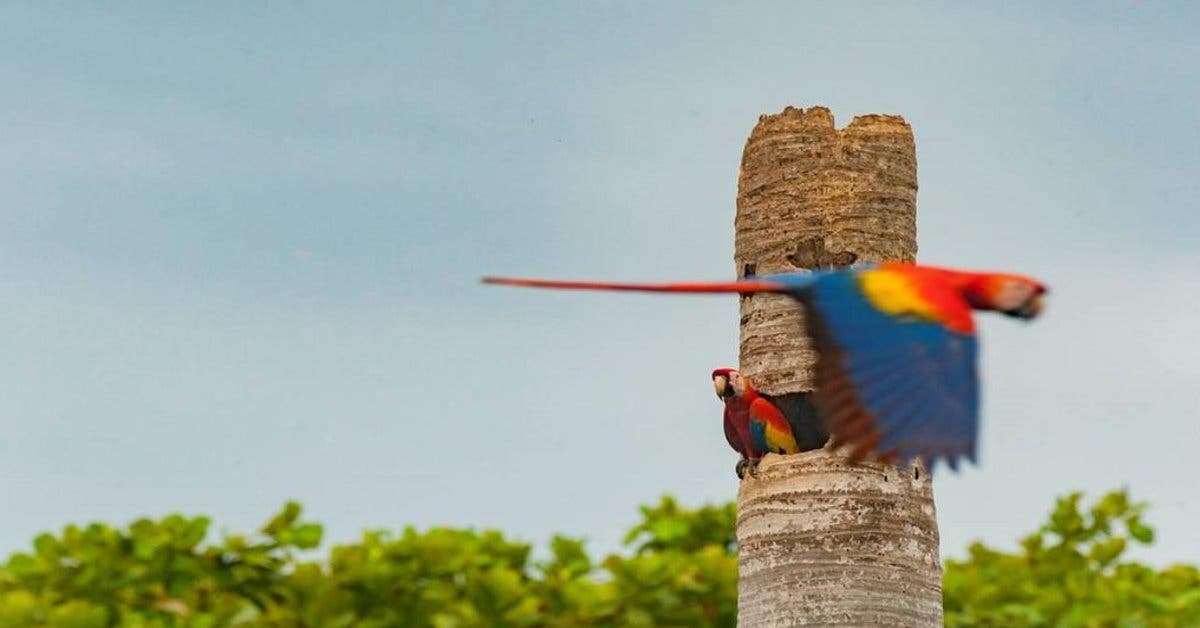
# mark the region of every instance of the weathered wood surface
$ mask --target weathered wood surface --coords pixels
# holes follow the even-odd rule
[[[920,469],[877,464],[850,465],[836,452],[821,450],[789,456],[767,455],[756,476],[743,481],[738,494],[739,626],[941,626],[942,620],[938,535],[931,483]],[[788,108],[778,114],[761,117],[746,144],[739,178],[734,259],[740,276],[895,259],[915,259],[916,158],[911,128],[900,116],[861,115],[839,132],[829,111],[821,106],[805,110]],[[811,391],[816,356],[803,331],[801,314],[792,300],[774,294],[742,297],[740,367],[761,390],[775,395]]]

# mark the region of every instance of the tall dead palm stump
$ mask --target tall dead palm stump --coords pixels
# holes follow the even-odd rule
[[[788,456],[768,455],[758,467],[757,476],[742,481],[738,496],[739,598],[739,626],[940,626],[942,622],[941,570],[932,486],[923,469],[871,463],[852,465],[836,452],[820,450]],[[856,117],[845,130],[837,131],[830,111],[822,107],[800,110],[788,107],[782,113],[761,117],[746,143],[738,185],[735,256],[739,276],[890,260],[914,260],[916,250],[915,233],[916,162],[912,128],[899,116],[873,115]],[[742,297],[740,368],[763,391],[775,395],[808,393],[813,387],[815,353],[804,333],[796,303],[783,296],[762,294]]]

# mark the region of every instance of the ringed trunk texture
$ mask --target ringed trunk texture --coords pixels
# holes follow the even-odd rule
[[[767,454],[755,475],[742,481],[738,493],[739,626],[942,626],[941,570],[932,486],[923,469],[874,463],[849,464],[841,454],[826,449],[785,456]],[[874,115],[856,117],[847,128],[837,131],[830,111],[822,106],[801,110],[789,107],[779,114],[762,116],[746,142],[738,186],[735,257],[739,276],[915,258],[916,159],[912,129],[900,116]],[[803,330],[802,314],[794,301],[784,296],[760,294],[741,298],[740,368],[760,390],[774,395],[807,394],[812,390],[816,355]]]

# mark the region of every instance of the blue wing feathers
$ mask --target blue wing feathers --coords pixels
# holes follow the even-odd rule
[[[964,368],[961,360],[946,352],[925,354],[908,366],[910,376],[921,381],[930,405],[921,414],[883,430],[892,433],[883,440],[889,445],[900,447],[902,459],[928,455],[932,457],[942,454],[949,458],[970,453],[976,419],[974,410],[967,401],[974,387],[972,379],[962,375],[973,371]]]
[[[863,295],[853,272],[816,276],[802,298],[809,309],[810,326],[822,363],[818,365],[818,389],[828,387],[823,410],[827,412],[835,438],[876,439],[867,443],[882,454],[894,453],[902,460],[922,458],[928,467],[943,457],[954,467],[959,455],[974,461],[977,447],[978,382],[976,374],[977,342],[973,336],[949,330],[937,323],[889,315],[876,309]]]
[[[901,460],[907,460],[916,456],[913,447],[916,443],[905,437],[914,427],[918,428],[928,425],[931,413],[937,412],[938,401],[923,389],[922,394],[908,399],[906,404],[897,408],[891,413],[885,414],[886,420],[881,420],[879,429],[884,436],[878,448],[884,452],[889,452],[894,450]]]
[[[762,422],[756,421],[750,421],[750,428],[751,438],[755,454],[762,455],[768,452],[765,430],[765,426]]]
[[[922,391],[922,382],[902,376],[893,376],[886,379],[873,380],[869,391],[860,398],[864,410],[876,416],[885,417],[899,405],[908,403],[918,394]]]
[[[817,282],[843,273],[822,270],[807,272],[793,272],[770,274],[745,278],[747,279],[762,280],[778,283],[784,286],[787,292],[797,292],[809,290]]]
[[[921,392],[914,394],[910,393],[892,400],[889,405],[882,406],[871,414],[878,416],[879,428],[883,435],[880,445],[880,451],[897,451],[901,457],[911,457],[911,443],[908,437],[910,433],[921,428],[928,420],[931,414],[939,410],[937,400],[933,398],[924,386],[913,386]]]

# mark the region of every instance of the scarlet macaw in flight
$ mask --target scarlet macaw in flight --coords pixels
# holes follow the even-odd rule
[[[898,262],[888,262],[836,270],[767,275],[729,282],[625,283],[499,278],[484,278],[485,283],[547,288],[697,293],[783,293],[795,298],[804,306],[807,331],[818,353],[814,400],[836,444],[850,446],[850,458],[856,462],[871,454],[893,463],[921,459],[930,470],[942,458],[955,470],[960,456],[976,461],[978,413],[977,346],[972,310],[990,310],[1027,320],[1039,315],[1046,286],[1030,277],[1003,273],[962,271]]]

